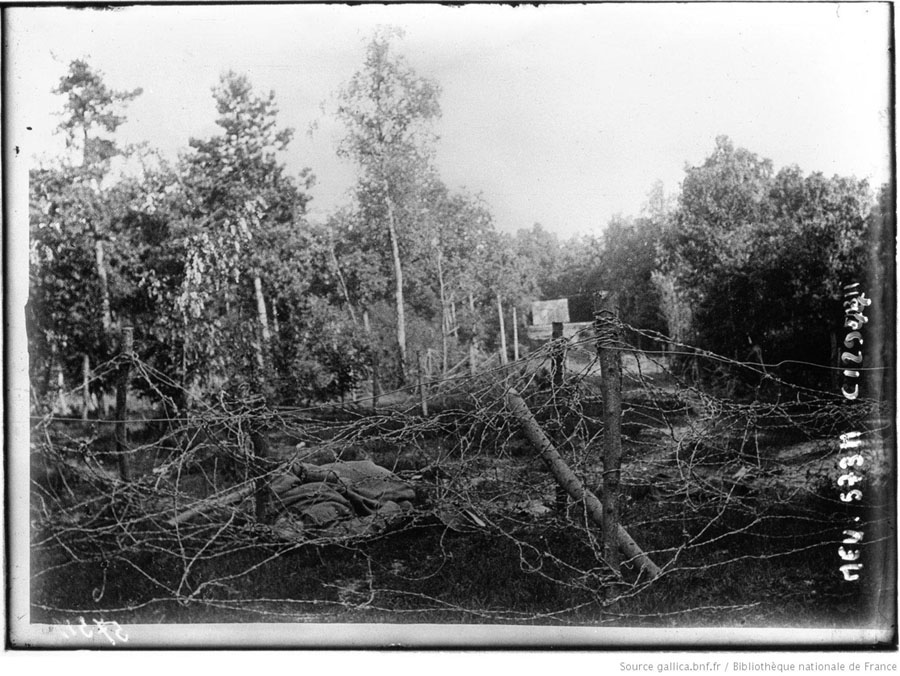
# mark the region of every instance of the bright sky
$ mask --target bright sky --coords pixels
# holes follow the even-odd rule
[[[50,94],[72,59],[86,56],[114,89],[144,88],[144,94],[131,104],[121,134],[124,141],[146,141],[173,158],[192,138],[217,132],[211,89],[225,69],[247,73],[258,90],[275,90],[283,124],[298,130],[286,162],[293,172],[309,166],[317,176],[310,215],[318,220],[348,200],[356,169],[334,153],[342,128],[328,115],[336,91],[362,64],[364,44],[377,24],[398,25],[407,31],[398,48],[419,73],[436,79],[443,88],[437,164],[447,185],[483,194],[501,228],[512,231],[538,222],[564,236],[600,231],[614,214],[637,215],[655,180],[662,180],[668,192],[676,192],[686,164],[699,164],[712,150],[719,133],[781,166],[797,163],[804,171],[851,175],[881,183],[889,178],[889,12],[887,4],[640,4],[636,3],[529,7],[404,5],[386,6],[152,6],[103,11],[37,7],[8,10],[9,66],[13,140],[27,157],[49,157],[61,148],[61,137],[52,133],[62,101]]]

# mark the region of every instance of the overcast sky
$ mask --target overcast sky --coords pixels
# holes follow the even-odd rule
[[[379,23],[401,26],[407,35],[396,47],[419,73],[435,79],[442,87],[437,164],[447,185],[483,194],[501,228],[511,231],[538,222],[564,236],[600,231],[613,214],[637,215],[655,180],[662,179],[668,192],[677,191],[686,164],[699,164],[711,151],[719,133],[781,166],[797,163],[803,170],[855,176],[879,183],[889,178],[888,57],[889,14],[887,4],[609,4],[529,7],[475,6],[170,6],[124,8],[112,11],[23,8],[8,10],[8,60],[13,139],[25,157],[50,157],[61,148],[62,138],[52,133],[62,101],[51,94],[72,59],[86,57],[116,89],[144,88],[144,94],[129,106],[121,139],[147,142],[172,158],[194,138],[217,133],[211,88],[226,69],[248,74],[257,90],[275,90],[282,124],[298,130],[285,161],[293,172],[309,166],[317,176],[310,216],[320,219],[348,200],[356,169],[334,153],[342,131],[328,113],[336,91],[361,66],[365,42]]]

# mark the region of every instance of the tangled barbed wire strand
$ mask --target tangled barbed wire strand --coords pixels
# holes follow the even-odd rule
[[[641,350],[619,338],[614,344],[624,361],[623,521],[663,570],[657,581],[642,578],[630,560],[619,574],[604,563],[599,533],[583,507],[562,496],[505,405],[505,394],[514,387],[585,487],[598,491],[603,479],[601,401],[595,336],[588,331],[547,344],[516,361],[427,382],[430,414],[420,414],[416,383],[381,395],[380,409],[364,397],[350,405],[268,406],[263,399],[193,398],[190,410],[145,421],[166,423],[154,436],[125,450],[140,469],[133,481],[121,482],[112,469],[115,451],[94,449],[101,435],[69,433],[51,416],[34,417],[32,451],[47,463],[62,468],[55,479],[37,476],[32,483],[35,608],[57,618],[89,609],[132,614],[168,604],[238,612],[248,616],[308,619],[351,610],[373,614],[448,613],[495,621],[580,622],[588,611],[599,622],[647,613],[621,608],[667,578],[741,565],[746,561],[795,557],[834,539],[833,517],[821,508],[840,509],[829,483],[828,462],[835,452],[834,431],[861,427],[877,432],[884,427],[882,403],[864,399],[848,407],[838,394],[786,382],[774,373],[774,365],[735,361],[620,323],[619,328],[661,343],[661,350]],[[309,532],[299,541],[284,538],[268,524],[253,519],[253,495],[260,479],[270,485],[294,462],[350,460],[367,457],[416,485],[421,499],[409,518],[392,531],[359,537]],[[508,564],[554,598],[553,609],[502,607],[427,592],[423,585],[452,564],[448,537],[490,542],[513,559]],[[336,551],[367,562],[359,579],[323,582],[317,589],[278,596],[243,582],[294,559]],[[733,370],[735,380],[751,378],[745,397],[726,396],[685,378],[674,363],[673,349]],[[102,572],[88,608],[54,602],[53,579],[80,566],[98,566]],[[170,393],[181,385],[135,356],[132,376],[144,380],[163,411],[176,412]],[[426,562],[413,571],[409,560],[393,560],[389,540],[423,537],[432,544]],[[112,563],[118,576],[132,576],[146,587],[141,598],[107,592]],[[254,457],[250,438],[254,432],[266,434],[274,449],[269,458]],[[746,538],[765,544],[760,554],[735,553],[733,543]],[[778,385],[774,395],[760,398],[755,377]],[[565,378],[554,383],[554,361],[563,351]],[[116,358],[94,372],[108,374],[120,366]],[[198,517],[183,521],[172,518],[193,509]]]

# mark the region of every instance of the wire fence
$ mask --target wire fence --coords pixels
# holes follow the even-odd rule
[[[800,601],[834,592],[841,560],[836,554],[848,531],[866,533],[866,546],[875,547],[887,532],[890,421],[885,403],[793,384],[779,375],[779,365],[737,361],[622,324],[660,349],[642,351],[623,341],[616,342],[623,365],[621,524],[661,572],[648,577],[632,556],[616,567],[605,560],[601,532],[587,505],[563,492],[508,403],[515,391],[568,468],[591,494],[601,494],[604,480],[601,379],[594,331],[551,342],[510,364],[485,364],[472,373],[438,377],[379,395],[344,405],[278,407],[247,391],[191,399],[190,409],[176,412],[169,395],[179,384],[138,357],[129,357],[132,377],[157,394],[153,414],[131,422],[129,444],[119,451],[105,426],[116,421],[57,416],[36,404],[31,420],[32,616],[53,623],[90,613],[137,623],[223,618],[227,621],[408,621],[415,620],[547,623],[619,623],[748,613],[795,596]],[[854,486],[843,481],[841,434],[853,431],[867,436],[865,462]],[[117,454],[126,453],[132,469],[129,482],[117,474]],[[117,371],[125,356],[94,368],[95,379]],[[761,570],[770,578],[756,592],[745,589]],[[865,489],[865,500],[844,500],[853,487]]]

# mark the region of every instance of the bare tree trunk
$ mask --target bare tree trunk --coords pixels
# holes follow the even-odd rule
[[[353,322],[356,323],[357,319],[353,305],[351,302],[348,290],[337,259],[331,234],[329,232],[329,251],[332,263],[334,267],[339,283],[343,295]]]
[[[83,353],[83,368],[82,397],[83,404],[82,413],[82,420],[88,420],[89,416],[90,402],[90,359],[88,353]]]
[[[111,304],[107,268],[105,260],[104,244],[94,223],[89,223],[94,238],[95,258],[95,263],[100,284],[101,296],[101,308],[102,326],[104,338],[109,341],[111,337],[112,325]],[[87,126],[82,126],[83,139],[82,158],[82,168],[87,169],[89,165],[88,148],[88,131]],[[103,390],[101,389],[98,396],[104,410],[104,415],[108,415],[108,411]],[[99,193],[99,184],[95,179],[91,184],[92,189],[95,193]]]
[[[54,341],[51,348],[52,362],[56,371],[56,405],[60,415],[66,415],[66,410],[65,385],[64,368],[63,362]],[[62,347],[65,349],[65,345]]]
[[[370,323],[367,309],[363,309],[363,319],[364,329],[366,333],[371,352],[372,389],[372,404],[373,410],[377,408],[378,399],[380,392],[380,385],[378,377],[378,356],[373,343]]]
[[[269,326],[267,310],[260,275],[254,274],[254,287],[257,306],[257,310],[263,341],[266,346],[270,345],[271,337]]]
[[[427,396],[425,380],[426,376],[425,369],[425,360],[421,352],[417,353],[418,369],[418,387],[419,391],[421,412],[423,417],[427,417],[428,413]]]
[[[434,372],[434,352],[430,347],[426,351],[426,378],[431,379]]]
[[[505,327],[502,303],[501,297],[498,291],[496,295],[499,321],[499,334],[501,347],[500,348],[500,356],[501,364],[506,365],[508,362],[507,346],[505,332]]]
[[[183,408],[185,412],[191,408],[190,384],[188,381],[187,364],[187,355],[189,347],[189,335],[187,319],[183,314],[183,338],[181,354],[181,391],[183,394]]]
[[[269,351],[271,343],[271,337],[261,279],[258,273],[254,273],[253,282],[257,307],[257,311],[261,332],[261,342],[258,348],[257,358],[260,368],[263,368],[265,364],[265,356]]]
[[[176,514],[168,520],[168,524],[174,526],[206,513],[213,508],[228,505],[243,499],[254,494],[257,490],[257,486],[249,483],[223,494],[218,494],[206,499],[198,500],[194,503],[194,506]]]
[[[513,337],[513,343],[514,361],[518,361],[520,357],[519,350],[518,332],[517,317],[517,308],[513,304],[512,309]]]
[[[397,318],[397,333],[399,378],[401,386],[406,383],[406,332],[403,287],[403,277],[393,202],[390,193],[388,184],[385,179],[384,184],[388,221],[388,228],[395,274],[395,298]]]
[[[108,337],[111,332],[112,325],[111,308],[107,269],[105,262],[103,242],[100,238],[95,238],[95,258],[98,276],[100,280],[101,288],[101,305],[103,328],[104,333]]]
[[[441,329],[442,365],[442,372],[446,373],[448,366],[448,344],[447,340],[450,326],[450,319],[448,315],[448,309],[446,300],[442,266],[442,256],[440,250],[437,251],[437,263],[442,324]]]
[[[448,368],[449,352],[448,337],[450,320],[445,306],[442,310],[441,352],[442,354],[442,372],[446,372]]]

